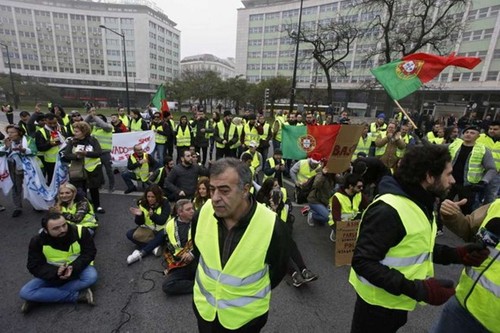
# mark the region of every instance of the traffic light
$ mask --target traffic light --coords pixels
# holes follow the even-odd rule
[[[270,90],[271,89],[267,88],[265,90],[265,98],[266,100],[269,99],[269,94]]]

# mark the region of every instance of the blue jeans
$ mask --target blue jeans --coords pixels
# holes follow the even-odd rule
[[[278,141],[274,139],[272,140],[273,150],[273,151],[277,149],[280,149],[281,147],[281,142]]]
[[[325,224],[328,222],[329,218],[329,213],[330,213],[327,207],[321,204],[309,204],[310,210],[311,210],[313,219],[317,222],[321,224]]]
[[[153,152],[152,155],[156,159],[160,166],[163,166],[165,149],[165,144],[159,144],[157,143]]]
[[[430,331],[430,333],[446,333],[450,332],[457,333],[484,333],[489,332],[466,310],[462,306],[454,296],[447,301],[437,322],[433,326]]]
[[[80,273],[79,279],[72,280],[62,285],[55,285],[42,279],[36,278],[33,279],[23,286],[20,292],[20,296],[23,300],[45,303],[73,303],[77,301],[79,295],[79,291],[87,288],[93,285],[97,280],[98,275],[96,270],[93,266],[89,266]]]
[[[147,243],[137,242],[139,241],[134,240],[133,235],[134,233],[137,228],[136,228],[129,230],[126,235],[128,239],[138,246],[139,250],[140,250],[146,254],[150,254],[156,247],[162,245],[165,239],[165,230],[163,229],[157,232],[155,236],[152,240]]]

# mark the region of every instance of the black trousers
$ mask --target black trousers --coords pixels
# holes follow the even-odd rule
[[[268,312],[252,320],[246,324],[239,328],[235,330],[230,330],[223,327],[219,321],[217,315],[214,320],[215,321],[209,322],[204,320],[200,315],[194,303],[193,302],[193,307],[195,315],[197,319],[199,333],[225,333],[229,332],[248,333],[259,333],[264,326],[267,322]]]
[[[236,157],[236,151],[235,149],[223,148],[216,148],[216,160],[226,157]]]
[[[408,312],[403,310],[390,309],[378,306],[372,305],[366,302],[358,295],[355,305],[354,313],[351,326],[351,333],[388,333],[397,332],[397,330],[406,324]]]
[[[169,271],[164,282],[162,286],[163,291],[168,295],[176,295],[189,294],[193,292],[194,280],[197,267],[197,261],[193,260],[189,265]]]
[[[202,165],[205,166],[206,164],[207,159],[208,155],[207,156],[208,147],[204,146],[206,147],[195,146],[195,151],[199,154],[201,154],[199,162],[201,161]],[[209,158],[210,161],[211,157],[211,155]]]

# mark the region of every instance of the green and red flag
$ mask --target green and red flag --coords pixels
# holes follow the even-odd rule
[[[167,99],[164,87],[162,83],[158,88],[156,93],[151,101],[151,104],[163,113],[169,111],[168,102],[167,104]]]
[[[371,70],[372,73],[382,85],[390,96],[395,100],[399,100],[418,90],[424,84],[430,81],[438,75],[448,66],[454,66],[472,69],[480,63],[482,59],[475,57],[456,57],[454,53],[448,56],[441,56],[424,53],[415,53],[404,57],[400,60],[394,61]]]
[[[282,148],[283,158],[297,160],[304,159],[310,156],[314,153],[318,153],[322,159],[327,159],[330,157],[336,138],[340,131],[342,125],[318,125],[298,126],[284,125],[282,131]]]

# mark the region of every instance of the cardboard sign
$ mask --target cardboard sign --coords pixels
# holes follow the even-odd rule
[[[336,138],[327,166],[329,173],[342,173],[350,168],[351,158],[355,150],[363,131],[364,127],[363,125],[342,125],[340,130]]]
[[[356,241],[360,220],[354,220],[352,221],[342,221],[337,223],[336,230],[335,257],[335,265],[337,266],[350,265],[352,260],[354,250],[356,243]]]

